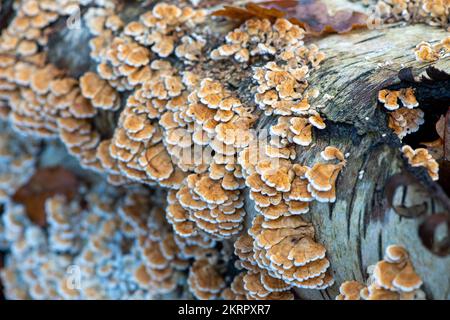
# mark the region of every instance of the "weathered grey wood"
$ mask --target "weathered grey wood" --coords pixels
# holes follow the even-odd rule
[[[337,201],[333,204],[314,204],[307,216],[316,226],[318,240],[326,246],[336,281],[336,285],[326,291],[298,290],[300,297],[311,299],[328,299],[336,297],[338,285],[346,280],[362,280],[366,278],[365,269],[380,259],[387,245],[395,243],[405,245],[410,252],[417,270],[424,281],[428,298],[450,299],[450,258],[441,258],[433,255],[424,248],[417,235],[418,220],[402,219],[386,206],[383,193],[387,178],[405,168],[405,163],[400,156],[398,140],[387,126],[385,113],[376,107],[376,96],[379,89],[398,81],[397,72],[404,67],[413,67],[416,73],[423,70],[430,64],[420,64],[414,60],[413,47],[421,41],[438,41],[448,34],[443,30],[422,25],[412,26],[396,26],[380,30],[357,31],[344,35],[332,35],[319,39],[310,39],[326,53],[327,59],[318,71],[311,76],[310,83],[319,88],[322,94],[314,103],[326,117],[328,128],[315,134],[315,145],[306,149],[299,148],[297,162],[309,165],[319,159],[319,153],[326,145],[336,145],[349,155],[347,167],[341,173],[337,183]],[[86,42],[90,37],[84,25],[81,30],[69,30],[62,28],[59,33],[55,33],[50,42],[50,59],[59,65],[66,67],[71,75],[78,76],[94,66],[89,59]],[[433,201],[425,195],[419,195],[409,187],[406,191],[405,201]],[[450,71],[450,58],[435,63],[438,68]],[[257,123],[260,128],[267,128],[276,119],[264,118]],[[248,220],[255,214],[251,200],[247,199]],[[427,207],[434,211],[440,211],[440,202]],[[135,6],[129,10],[134,16],[139,8]],[[324,93],[334,98],[326,101]],[[363,169],[364,173],[362,179],[357,178]]]
[[[328,57],[319,71],[313,74],[310,81],[323,92],[335,97],[327,102],[322,95],[315,103],[324,106],[321,111],[332,125],[331,132],[317,135],[317,145],[305,153],[299,148],[299,161],[309,163],[318,160],[318,151],[327,145],[336,145],[350,154],[347,166],[342,172],[337,183],[337,201],[333,204],[313,204],[310,217],[317,229],[318,239],[327,247],[337,284],[350,279],[361,280],[365,279],[367,266],[376,262],[381,258],[386,246],[394,243],[404,245],[410,252],[418,272],[424,280],[424,287],[428,298],[441,299],[450,299],[450,257],[443,258],[433,255],[424,248],[417,235],[418,220],[401,219],[393,210],[386,208],[383,192],[386,180],[405,166],[396,143],[397,139],[386,126],[385,114],[376,107],[376,96],[379,89],[398,81],[397,75],[399,70],[405,67],[413,67],[417,73],[430,65],[416,62],[412,48],[421,41],[437,41],[449,34],[442,30],[418,25],[405,27],[395,27],[379,30],[355,32],[347,35],[337,35],[329,36],[316,42]],[[308,298],[325,298],[336,297],[338,285],[324,292],[308,290],[298,290],[301,297]],[[425,195],[418,195],[411,190],[406,190],[405,202],[433,201]],[[450,59],[446,58],[436,63],[436,67],[450,71]],[[440,211],[440,204],[435,202],[434,206],[428,205],[429,210]],[[361,180],[357,177],[362,169],[364,174]]]

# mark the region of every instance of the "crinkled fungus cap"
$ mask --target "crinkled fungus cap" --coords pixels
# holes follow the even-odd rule
[[[415,271],[412,262],[406,249],[399,245],[389,245],[386,249],[384,259],[369,267],[368,272],[370,276],[367,282],[366,286],[356,281],[347,281],[342,284],[340,288],[340,293],[335,300],[407,300],[424,299],[425,295],[423,291],[419,289],[422,284],[422,280]]]
[[[439,165],[435,159],[434,160],[432,156],[427,149],[423,148],[412,149],[409,145],[404,145],[401,150],[403,154],[407,159],[409,164],[414,167],[425,167],[428,173],[433,180],[439,180],[438,170],[439,172]]]
[[[206,300],[217,298],[225,287],[225,283],[222,277],[219,272],[215,269],[214,265],[210,264],[206,259],[202,259],[194,262],[190,270],[188,280],[189,287],[194,296],[199,299]]]
[[[356,281],[347,281],[343,283],[342,284],[339,289],[340,294],[336,297],[336,300],[360,300],[360,292],[364,287],[364,285]]]

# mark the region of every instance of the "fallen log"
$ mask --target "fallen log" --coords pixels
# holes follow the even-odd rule
[[[339,285],[346,280],[364,281],[367,277],[367,267],[382,258],[385,248],[392,243],[405,246],[410,253],[416,269],[424,282],[424,289],[429,299],[448,299],[450,292],[450,257],[437,256],[424,246],[418,232],[425,217],[441,212],[450,213],[449,190],[444,190],[440,184],[431,180],[424,169],[412,170],[400,153],[401,142],[388,126],[387,114],[377,103],[378,90],[404,83],[399,76],[402,70],[411,70],[414,76],[423,73],[431,66],[444,71],[450,71],[450,61],[448,57],[433,63],[424,64],[416,61],[413,50],[414,46],[421,41],[436,41],[444,38],[447,34],[445,30],[423,25],[392,25],[381,29],[352,31],[351,33],[328,35],[307,40],[316,43],[327,57],[319,69],[312,74],[309,80],[323,94],[311,101],[327,122],[327,128],[315,133],[314,144],[306,148],[297,148],[297,157],[294,162],[309,165],[318,160],[321,151],[327,146],[336,146],[347,155],[347,164],[337,180],[337,199],[335,203],[314,203],[305,216],[316,226],[316,239],[326,247],[336,284],[332,287],[322,291],[297,289],[298,296],[307,299],[334,299],[338,292]],[[60,21],[49,41],[48,60],[75,77],[95,68],[95,64],[90,58],[86,43],[91,37],[86,27],[66,28],[66,21]],[[393,203],[389,203],[387,191],[390,179],[399,173],[412,175],[417,183],[393,189]],[[395,206],[410,207],[424,205],[422,216],[408,219],[396,214]],[[113,133],[117,120],[117,115],[112,118],[110,114],[95,120],[105,128],[105,132]],[[143,8],[135,4],[126,4],[122,14],[126,21],[142,12]],[[225,30],[230,30],[231,26],[222,20],[217,23],[210,21],[212,29],[223,36]],[[257,124],[257,129],[268,129],[276,120],[270,116],[261,116]],[[246,196],[247,226],[256,214],[252,200]],[[246,84],[232,82],[245,97]],[[450,93],[448,85],[440,98],[443,102]],[[418,95],[419,101],[424,97]]]

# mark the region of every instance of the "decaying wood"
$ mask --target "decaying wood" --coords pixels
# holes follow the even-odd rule
[[[424,280],[424,287],[428,298],[445,299],[450,298],[450,257],[444,258],[433,255],[424,248],[417,234],[419,219],[408,220],[400,217],[391,209],[387,208],[384,190],[388,178],[404,169],[405,163],[401,158],[397,139],[386,125],[386,116],[376,105],[377,90],[399,81],[398,73],[402,68],[411,67],[418,74],[430,65],[415,62],[412,47],[421,41],[436,41],[446,36],[445,31],[417,25],[405,27],[395,27],[379,30],[356,32],[346,35],[330,36],[316,42],[328,57],[319,71],[313,74],[311,82],[318,86],[323,93],[316,103],[325,106],[320,110],[327,118],[330,129],[318,135],[316,148],[298,156],[300,161],[312,162],[317,159],[318,151],[329,145],[336,145],[349,154],[348,164],[339,177],[337,184],[337,201],[333,204],[313,204],[310,216],[318,231],[318,238],[327,247],[337,283],[350,279],[362,280],[366,278],[366,267],[381,259],[386,246],[395,243],[405,245],[410,252],[418,272]],[[407,188],[398,192],[397,198],[408,204],[426,202],[429,213],[441,212],[443,203],[438,203],[422,190]],[[337,294],[337,285],[323,293],[310,290],[300,290],[299,295],[306,298],[330,298]],[[450,58],[438,62],[435,66],[442,70],[450,70]],[[334,97],[330,102],[324,99],[324,92]],[[362,179],[358,178],[362,171]]]
[[[353,32],[347,35],[335,35],[326,37],[316,42],[327,55],[327,59],[318,71],[312,75],[309,81],[319,88],[322,94],[314,103],[323,106],[320,110],[327,118],[328,129],[318,132],[315,146],[306,152],[299,149],[298,162],[309,164],[319,160],[319,153],[325,146],[334,145],[349,154],[348,163],[337,181],[337,201],[333,204],[314,203],[308,215],[316,227],[318,238],[327,248],[337,285],[348,279],[363,281],[367,278],[366,268],[381,259],[387,246],[394,243],[404,245],[410,252],[418,272],[424,280],[424,289],[429,299],[448,299],[450,295],[450,257],[437,257],[425,249],[417,234],[420,219],[408,220],[397,215],[392,209],[388,208],[384,194],[384,189],[388,178],[405,169],[405,164],[400,155],[398,139],[387,126],[386,115],[377,105],[376,99],[378,90],[399,81],[398,71],[411,66],[417,75],[430,65],[416,62],[412,50],[419,41],[436,41],[446,36],[445,31],[417,25],[405,27],[395,27],[379,30]],[[404,201],[408,205],[426,202],[428,213],[443,211],[442,204],[433,199],[423,190],[410,187],[396,193],[396,200]],[[330,299],[337,295],[338,289],[336,285],[326,291],[298,290],[300,297],[311,299]],[[444,70],[450,70],[450,59],[438,61],[435,67]],[[260,122],[261,127],[268,127],[274,120],[267,118]],[[253,211],[250,204],[247,212]],[[332,96],[330,101],[325,94]]]
[[[343,35],[333,35],[313,40],[327,54],[327,59],[310,79],[310,83],[319,88],[322,94],[313,104],[322,106],[319,111],[327,118],[327,129],[316,133],[314,146],[306,151],[298,150],[298,162],[306,164],[319,160],[319,153],[325,146],[335,145],[348,154],[347,165],[340,175],[337,184],[337,202],[332,204],[315,203],[307,215],[316,227],[318,240],[326,246],[336,281],[336,285],[326,291],[298,290],[299,297],[313,299],[333,299],[337,294],[339,284],[346,280],[363,280],[367,277],[366,268],[381,259],[386,246],[393,243],[404,245],[410,252],[417,271],[424,281],[424,288],[428,298],[441,299],[450,299],[450,257],[443,258],[432,254],[422,245],[417,233],[420,219],[403,219],[388,207],[384,193],[386,183],[391,176],[406,169],[407,165],[400,155],[400,142],[387,126],[386,114],[377,106],[376,99],[378,90],[399,81],[398,73],[402,68],[411,67],[417,75],[430,65],[416,62],[412,48],[421,41],[437,41],[447,36],[444,30],[421,25],[411,26],[397,26],[379,30],[362,30]],[[90,36],[84,26],[82,30],[63,29],[51,37],[49,58],[58,65],[68,68],[71,75],[78,76],[93,67],[86,44]],[[427,211],[431,213],[447,210],[442,202],[431,198],[426,191],[427,185],[432,185],[442,193],[440,189],[424,175],[422,187],[407,187],[397,193],[395,199],[408,205],[426,202]],[[450,71],[450,58],[436,62],[435,67]],[[274,122],[274,118],[266,117],[258,121],[259,128],[266,128]],[[248,221],[255,214],[253,206],[247,197]],[[129,7],[126,15],[133,16],[140,7]]]

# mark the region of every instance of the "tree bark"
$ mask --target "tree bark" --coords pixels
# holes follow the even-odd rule
[[[299,148],[297,162],[308,165],[318,160],[320,151],[326,146],[333,144],[349,155],[345,169],[341,172],[337,182],[337,202],[330,204],[314,203],[306,216],[316,227],[317,239],[326,246],[336,283],[332,288],[323,291],[309,290],[297,290],[300,298],[315,299],[334,299],[342,282],[348,280],[364,281],[367,277],[366,268],[381,259],[387,246],[391,244],[404,245],[410,253],[415,267],[424,282],[424,289],[429,299],[450,299],[450,257],[439,257],[429,252],[422,244],[417,233],[420,219],[403,219],[387,206],[384,191],[386,183],[390,177],[406,168],[406,163],[401,156],[399,140],[387,126],[386,113],[377,106],[377,92],[382,88],[399,82],[398,73],[403,68],[412,67],[415,73],[419,73],[429,66],[415,61],[413,49],[418,42],[440,40],[448,34],[443,30],[421,25],[401,27],[397,25],[380,30],[363,30],[340,35],[330,35],[313,41],[326,53],[327,58],[318,71],[313,73],[309,81],[322,92],[313,104],[323,106],[318,109],[326,117],[327,129],[315,133],[315,144],[309,148]],[[68,69],[70,75],[79,76],[93,67],[86,43],[90,36],[84,26],[81,30],[61,29],[52,36],[49,46],[49,58],[51,62]],[[448,210],[445,202],[432,199],[426,191],[431,185],[443,195],[442,189],[426,177],[422,176],[423,185],[419,187],[407,187],[396,194],[396,200],[407,204],[427,202],[428,214]],[[450,58],[437,61],[434,66],[442,70],[450,70]],[[267,128],[276,120],[271,117],[265,117],[258,122],[259,128]],[[131,4],[123,13],[131,17],[143,8]],[[251,200],[247,197],[248,222],[255,214]]]
[[[387,206],[384,194],[385,185],[389,177],[405,169],[405,163],[401,157],[398,139],[387,126],[386,114],[377,106],[377,92],[386,86],[399,82],[398,73],[402,68],[411,67],[417,74],[430,65],[416,62],[412,49],[418,42],[438,40],[448,35],[445,31],[420,25],[404,27],[393,27],[381,30],[354,32],[350,34],[329,36],[315,42],[328,57],[319,70],[313,74],[310,80],[322,93],[315,103],[324,106],[320,111],[326,116],[329,129],[318,134],[316,146],[306,152],[298,150],[300,163],[311,163],[318,160],[319,151],[328,145],[335,145],[349,155],[346,168],[341,172],[337,182],[337,201],[333,204],[320,204],[315,202],[309,215],[316,228],[318,240],[326,246],[337,284],[352,279],[362,281],[367,277],[366,268],[381,259],[387,246],[391,244],[404,245],[409,251],[417,271],[424,281],[424,289],[429,299],[450,299],[450,257],[443,258],[432,254],[422,244],[417,233],[419,219],[403,219]],[[398,192],[395,198],[406,204],[428,202],[428,213],[448,211],[444,204],[433,199],[425,192],[427,185],[419,188],[408,187]],[[336,285],[326,291],[299,290],[299,296],[306,298],[333,298],[339,293]],[[435,67],[450,71],[450,58],[436,62]],[[324,100],[325,93],[335,97],[329,101]],[[363,172],[363,178],[359,179],[359,172]]]

